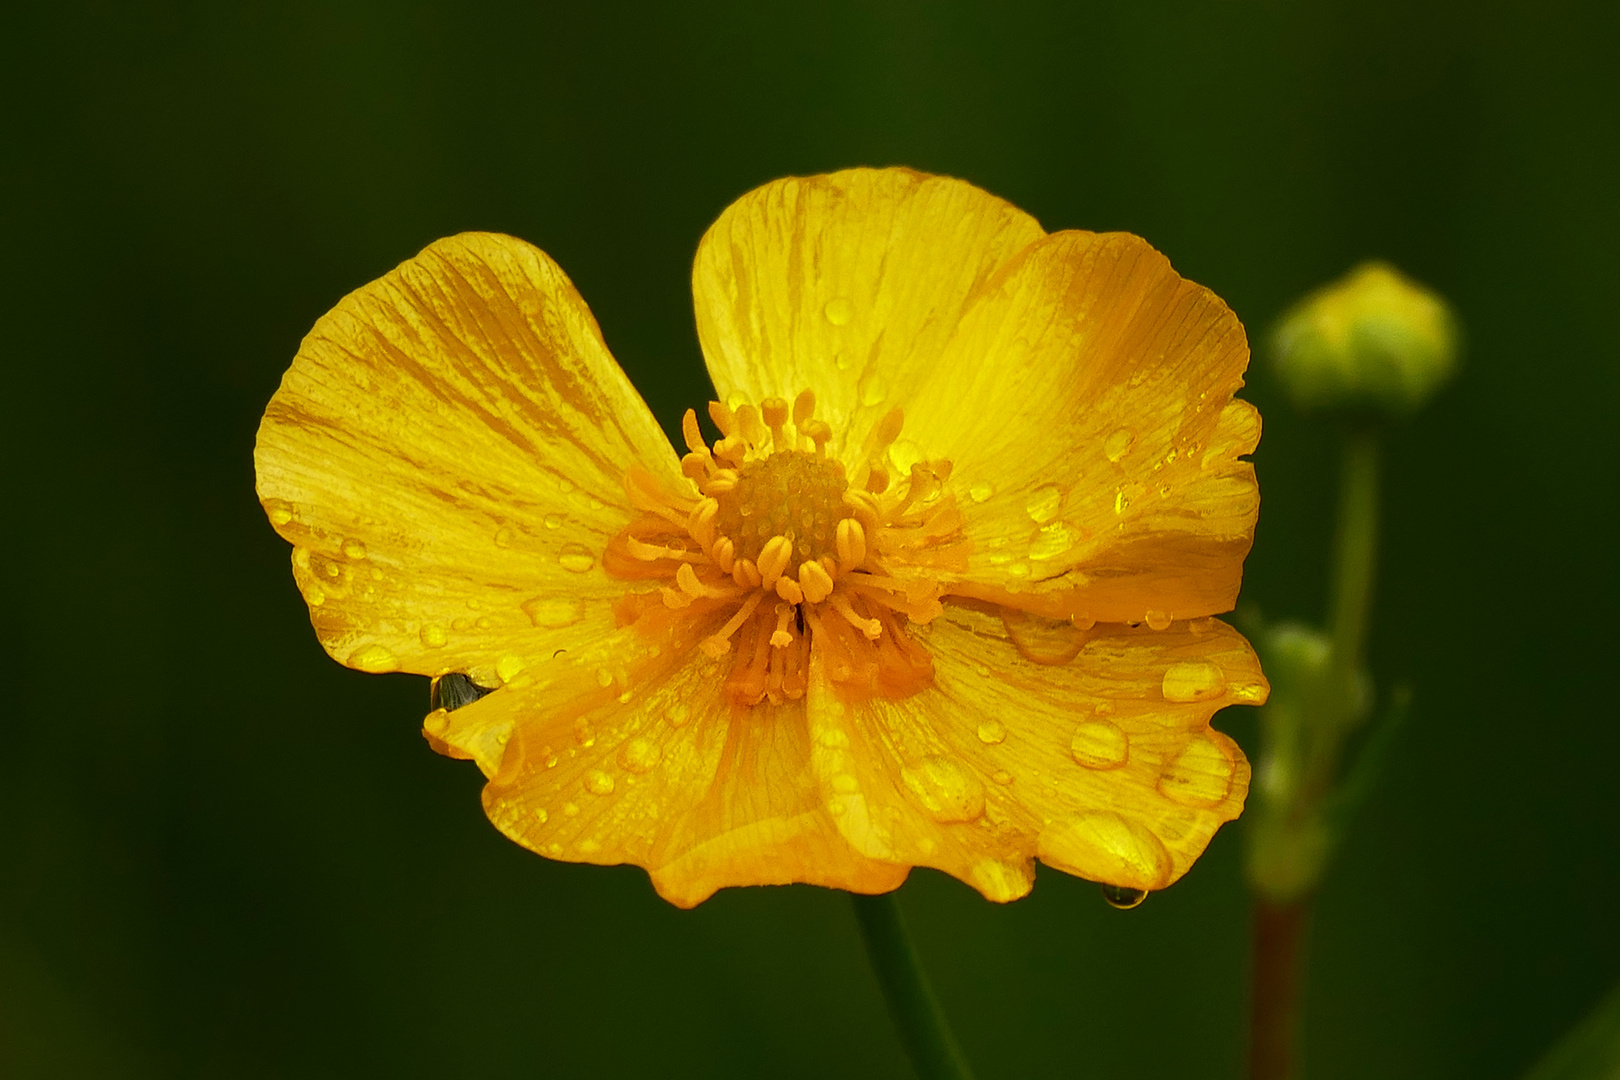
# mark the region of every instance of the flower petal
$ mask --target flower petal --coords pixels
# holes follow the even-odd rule
[[[1258,492],[1251,464],[1240,459],[1259,439],[1258,413],[1234,397],[1250,357],[1242,325],[1213,292],[1179,278],[1163,255],[1135,235],[1062,232],[1027,248],[979,294],[930,379],[918,389],[905,425],[919,456],[952,460],[951,480],[974,549],[957,593],[1060,615],[1084,615],[1101,622],[1192,618],[1229,610],[1235,601],[1257,514]]]
[[[935,362],[958,321],[968,297],[1017,252],[1044,235],[1038,223],[1022,211],[965,182],[898,169],[854,169],[828,175],[780,180],[756,189],[733,203],[703,237],[692,273],[698,331],[712,380],[723,399],[736,393],[755,401],[771,395],[790,402],[806,387],[817,393],[819,415],[833,426],[832,453],[859,446],[874,421],[897,405],[904,407],[927,366]]]
[[[720,697],[729,658],[709,659],[675,636],[692,632],[688,626],[657,642],[631,627],[603,645],[598,656],[633,658],[592,676],[587,665],[541,672],[532,683],[510,685],[457,712],[431,714],[425,727],[430,739],[477,760],[491,778],[483,796],[487,814],[503,833],[529,849],[561,861],[643,865],[663,898],[689,908],[726,886],[803,882],[868,893],[892,890],[904,880],[908,868],[864,858],[850,848],[832,821],[809,770],[810,751],[802,701],[737,709]]]
[[[510,670],[612,629],[611,601],[624,591],[601,570],[601,552],[631,514],[622,479],[632,462],[678,479],[674,452],[645,405],[608,352],[592,316],[567,277],[545,254],[518,239],[490,234],[466,234],[437,242],[390,273],[344,298],[307,336],[264,416],[255,451],[259,495],[277,531],[294,544],[294,569],[321,643],[336,660],[366,671],[468,672],[483,685],[498,685]]]
[[[1220,824],[1237,816],[1247,791],[1250,769],[1239,747],[1208,725],[1214,710],[1231,703],[1260,704],[1269,691],[1252,651],[1238,633],[1214,619],[1178,624],[1164,631],[1107,626],[1088,633],[986,605],[948,604],[943,615],[917,631],[933,655],[936,685],[904,700],[841,701],[813,662],[809,712],[813,768],[850,844],[870,858],[937,867],[971,884],[989,899],[1006,902],[1027,893],[1033,875],[1032,858],[1088,879],[1144,890],[1165,888],[1188,870]]]

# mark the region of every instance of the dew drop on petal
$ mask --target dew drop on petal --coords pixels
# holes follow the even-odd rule
[[[597,840],[590,838],[586,838],[578,841],[576,845],[577,849],[583,854],[590,855],[598,853],[601,849],[602,845]]]
[[[989,499],[994,493],[994,486],[989,482],[982,479],[971,484],[969,488],[969,494],[974,502],[982,503]]]
[[[1233,781],[1234,765],[1226,750],[1208,734],[1199,734],[1187,743],[1166,766],[1158,781],[1158,790],[1169,799],[1185,805],[1207,808],[1220,804],[1226,799]]]
[[[1075,536],[1073,530],[1065,522],[1055,521],[1040,528],[1030,546],[1029,557],[1034,560],[1040,561],[1054,558],[1068,551],[1074,546]]]
[[[860,391],[861,404],[866,407],[873,407],[883,402],[887,396],[887,387],[881,379],[875,376],[869,376]]]
[[[570,801],[565,803],[562,809],[565,816],[570,817],[575,817],[580,813],[580,809],[578,805]]]
[[[273,500],[265,504],[269,520],[276,526],[283,526],[292,522],[293,514],[288,505],[278,500]]]
[[[1062,500],[1062,491],[1054,485],[1042,485],[1031,492],[1026,502],[1026,510],[1030,518],[1038,524],[1047,523],[1057,516]]]
[[[980,741],[988,745],[993,745],[1001,743],[1006,739],[1007,733],[1005,725],[998,720],[990,719],[980,723],[977,728],[977,735]]]
[[[1100,889],[1106,902],[1116,909],[1127,910],[1137,907],[1146,899],[1147,891],[1103,883]]]
[[[371,673],[384,673],[399,670],[399,660],[391,650],[379,644],[371,644],[362,647],[350,655],[347,664],[352,668]]]
[[[584,600],[578,597],[566,597],[534,598],[520,605],[535,627],[554,629],[570,626],[580,621],[584,614]]]
[[[448,634],[443,626],[433,623],[423,624],[418,634],[424,647],[436,649],[444,647],[448,640]]]
[[[1012,642],[1022,656],[1034,663],[1051,666],[1063,665],[1074,659],[1086,643],[1089,633],[1077,627],[1068,620],[1055,620],[1004,607],[1001,611],[1002,621]]]
[[[514,536],[513,531],[507,527],[501,527],[495,533],[493,539],[494,544],[498,547],[505,548],[509,548],[513,545]]]
[[[565,519],[559,514],[553,513],[545,515],[544,522],[545,527],[549,529],[555,529],[560,528]]]
[[[616,785],[612,776],[600,770],[593,769],[586,772],[584,779],[584,784],[587,790],[593,794],[600,796],[604,796],[613,792]]]
[[[305,592],[305,598],[307,603],[313,607],[318,607],[324,604],[326,599],[326,592],[318,585],[312,583]]]
[[[1116,768],[1126,763],[1129,756],[1129,741],[1125,732],[1114,723],[1104,720],[1087,720],[1078,725],[1071,739],[1071,755],[1077,763],[1090,769],[1103,770]]]
[[[1145,614],[1145,621],[1149,628],[1156,631],[1161,631],[1169,628],[1173,620],[1170,614],[1162,611],[1148,610]]]
[[[618,756],[621,764],[632,773],[645,774],[655,767],[661,759],[661,751],[657,744],[645,738],[638,737],[632,739],[621,748]]]
[[[1166,671],[1162,680],[1162,692],[1165,700],[1173,702],[1190,702],[1206,700],[1219,696],[1225,689],[1225,680],[1220,668],[1206,661],[1183,661],[1171,665]]]
[[[670,725],[677,728],[684,726],[690,720],[690,707],[683,702],[675,702],[669,707],[666,717]]]
[[[366,544],[357,539],[348,539],[343,542],[342,547],[343,554],[348,558],[354,560],[364,559],[367,554]]]
[[[967,822],[978,818],[984,810],[984,792],[981,782],[961,765],[949,757],[940,755],[923,758],[902,768],[901,777],[907,791],[920,808],[936,821],[943,823]]]
[[[613,674],[605,668],[600,668],[596,674],[596,680],[599,686],[605,689],[613,684]]]
[[[827,321],[835,326],[843,326],[848,324],[854,315],[854,304],[846,297],[836,297],[826,302],[823,308],[823,314]]]
[[[1135,434],[1131,429],[1122,427],[1113,432],[1104,440],[1104,452],[1110,462],[1117,463],[1129,452],[1135,441]]]
[[[559,552],[558,561],[564,569],[574,573],[584,573],[592,569],[595,564],[595,557],[591,550],[579,543],[570,543],[562,546]]]
[[[535,811],[535,817],[539,823],[544,824],[549,820],[549,812],[544,808],[537,808]]]
[[[520,658],[512,655],[508,655],[501,658],[496,665],[496,674],[503,682],[509,682],[523,670],[524,664]]]
[[[997,770],[991,777],[994,782],[1000,785],[1010,785],[1014,780],[1013,776],[1008,770]]]

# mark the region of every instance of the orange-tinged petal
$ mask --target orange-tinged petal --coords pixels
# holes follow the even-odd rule
[[[873,423],[896,405],[905,407],[917,382],[940,355],[973,292],[1016,253],[1045,234],[1037,222],[1022,211],[962,181],[897,169],[855,169],[828,175],[780,180],[752,191],[733,203],[703,237],[692,273],[698,331],[711,376],[722,399],[737,393],[755,402],[774,396],[790,402],[805,388],[815,391],[818,411],[833,427],[832,453],[859,448]]]
[[[483,798],[488,816],[507,836],[537,852],[559,860],[644,866],[662,897],[690,908],[725,886],[805,882],[861,892],[884,892],[901,884],[909,868],[863,858],[850,847],[835,826],[809,770],[810,753],[803,701],[739,709],[721,698],[728,664],[697,652],[692,634],[714,629],[679,625],[656,639],[628,627],[592,653],[604,663],[594,675],[589,664],[538,670],[532,682],[510,685],[462,709],[431,714],[425,727],[430,738],[475,759],[491,778]]]
[[[907,410],[906,432],[923,458],[952,460],[951,480],[974,551],[953,592],[1061,615],[1082,615],[1098,621],[1168,621],[1230,610],[1236,596],[1257,513],[1258,493],[1251,464],[1241,460],[1259,437],[1258,413],[1234,397],[1250,354],[1238,319],[1212,292],[1179,277],[1161,254],[1135,235],[1062,232],[1047,237],[1022,252],[979,293],[932,375],[917,391]]]
[[[390,273],[344,298],[308,335],[263,418],[255,453],[259,496],[279,533],[294,544],[294,569],[321,643],[335,659],[366,671],[465,672],[491,687],[563,650],[612,631],[611,604],[625,589],[601,570],[602,551],[631,514],[622,478],[632,463],[678,478],[677,459],[655,420],[606,349],[595,321],[567,277],[543,252],[519,240],[492,234],[467,234],[437,242]]]
[[[935,687],[903,700],[842,701],[814,664],[809,708],[813,766],[838,823],[856,849],[872,858],[937,867],[967,882],[993,901],[1014,900],[1029,890],[1035,856],[1059,869],[1105,883],[1146,890],[1164,888],[1188,870],[1220,824],[1238,816],[1247,790],[1250,769],[1237,745],[1208,725],[1216,708],[1233,703],[1259,704],[1269,691],[1251,649],[1235,631],[1215,620],[1180,623],[1162,631],[1101,625],[1089,633],[987,605],[951,604],[928,628],[912,628],[934,656]]]

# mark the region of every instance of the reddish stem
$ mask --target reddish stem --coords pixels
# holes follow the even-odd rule
[[[1293,1080],[1299,1075],[1298,1056],[1303,949],[1309,918],[1307,901],[1275,906],[1257,898],[1253,910],[1253,979],[1250,1039],[1250,1080]]]

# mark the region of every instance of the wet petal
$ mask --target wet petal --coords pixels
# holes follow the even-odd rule
[[[490,234],[467,234],[437,242],[387,275],[349,295],[314,326],[266,411],[255,451],[259,496],[278,532],[294,544],[294,571],[322,645],[340,662],[369,671],[470,672],[483,685],[498,685],[510,671],[613,628],[610,604],[624,589],[602,573],[601,552],[630,515],[622,479],[630,463],[678,477],[673,449],[605,347],[594,319],[564,273],[543,253],[518,239]]]
[[[1263,702],[1268,689],[1251,649],[1235,631],[1214,619],[1177,624],[1163,631],[1106,626],[1087,633],[978,605],[954,605],[919,634],[934,656],[935,687],[904,700],[841,701],[814,666],[809,711],[815,773],[840,826],[855,848],[869,857],[944,869],[998,902],[1015,899],[1029,890],[1035,857],[1062,870],[1102,882],[1144,890],[1164,888],[1187,871],[1221,823],[1238,816],[1247,790],[1250,768],[1235,743],[1208,725],[1215,710],[1226,704]]]
[[[862,858],[841,837],[809,772],[809,745],[802,701],[738,709],[720,697],[727,666],[725,658],[711,660],[677,638],[686,627],[659,641],[628,627],[601,648],[604,666],[594,675],[588,664],[539,674],[532,683],[509,686],[461,710],[429,716],[428,737],[477,760],[491,778],[483,796],[487,814],[508,837],[541,854],[564,861],[643,865],[662,897],[690,908],[726,886],[803,882],[862,892],[884,892],[901,884],[909,868]]]
[[[1241,460],[1259,437],[1259,414],[1234,397],[1250,355],[1240,322],[1212,292],[1178,277],[1165,258],[1139,237],[1063,231],[1028,248],[978,295],[946,353],[907,411],[907,431],[925,457],[953,460],[952,484],[974,552],[955,592],[1057,614],[1079,614],[1102,622],[1190,618],[1231,609],[1257,516],[1258,493],[1251,464]]]
[[[719,394],[793,401],[800,390],[811,388],[835,435],[829,451],[858,448],[874,421],[896,406],[906,407],[919,378],[939,357],[971,294],[1014,254],[1044,234],[1037,222],[1020,210],[965,182],[901,169],[855,169],[823,176],[784,179],[754,190],[731,205],[702,239],[693,272],[697,325],[709,370]]]

